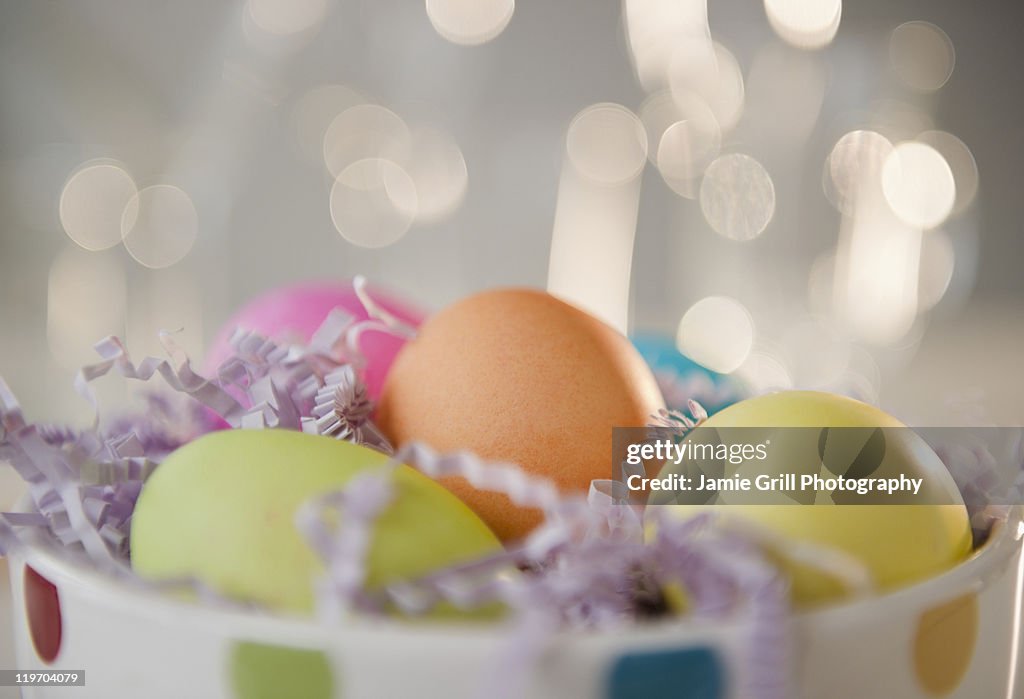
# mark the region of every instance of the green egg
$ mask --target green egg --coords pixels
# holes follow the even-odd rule
[[[295,525],[295,513],[309,498],[341,489],[356,475],[385,469],[389,457],[364,447],[324,437],[283,430],[227,430],[208,434],[172,453],[145,484],[132,519],[131,542],[132,567],[143,577],[157,580],[192,576],[228,597],[259,603],[277,611],[304,613],[314,609],[313,584],[324,568]],[[447,566],[480,558],[502,549],[495,535],[467,506],[431,479],[408,466],[400,465],[391,473],[392,499],[375,521],[367,559],[367,587],[373,589],[391,582],[418,577]]]

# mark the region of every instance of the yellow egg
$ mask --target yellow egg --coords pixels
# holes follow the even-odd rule
[[[841,579],[815,566],[797,562],[787,554],[785,540],[836,549],[863,565],[876,589],[884,590],[915,582],[942,572],[964,559],[971,549],[971,529],[962,497],[944,464],[919,435],[876,408],[848,398],[821,392],[789,391],[747,399],[717,413],[687,437],[697,443],[766,443],[767,459],[746,461],[733,471],[750,476],[765,474],[776,476],[788,472],[859,478],[907,477],[924,479],[917,495],[909,490],[892,494],[790,490],[750,496],[728,492],[652,494],[648,505],[671,507],[673,515],[688,517],[712,507],[727,522],[744,523],[769,534],[768,555],[779,563],[791,579],[793,600],[800,606],[838,599],[850,591]],[[680,472],[671,463],[661,473]],[[787,503],[793,504],[748,504],[752,502]]]

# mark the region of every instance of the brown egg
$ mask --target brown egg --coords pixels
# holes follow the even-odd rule
[[[610,478],[612,466],[612,427],[642,427],[663,404],[656,382],[644,361],[624,336],[586,313],[543,292],[529,289],[499,289],[476,294],[443,310],[423,324],[417,337],[401,350],[386,379],[378,409],[379,426],[396,446],[419,440],[442,452],[469,450],[486,459],[514,462],[532,473],[552,479],[562,491],[585,492],[593,478]],[[520,539],[541,522],[541,511],[516,507],[506,496],[477,490],[462,478],[450,478],[442,483],[470,506],[505,541]]]

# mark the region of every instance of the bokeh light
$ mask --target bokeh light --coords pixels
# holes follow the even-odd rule
[[[83,365],[100,359],[92,349],[93,343],[108,335],[122,335],[125,325],[126,285],[124,270],[114,253],[92,253],[70,245],[60,252],[51,265],[49,273],[47,297],[47,337],[53,358],[65,369],[76,370]]]
[[[703,214],[713,229],[721,235],[732,240],[743,241],[750,240],[761,235],[774,215],[775,207],[775,191],[771,177],[761,164],[749,155],[737,153],[720,156],[706,170],[700,188],[700,203]]]
[[[744,84],[742,71],[736,58],[724,45],[714,42],[711,50],[695,56],[687,48],[693,43],[686,43],[676,50],[670,68],[670,87],[673,94],[678,95],[681,102],[690,93],[698,93],[711,110],[721,130],[728,131],[736,125],[742,115],[744,102]]]
[[[310,160],[316,162],[324,157],[324,145],[326,132],[334,118],[349,108],[365,102],[365,98],[352,88],[337,84],[324,84],[309,90],[296,101],[292,109],[290,119],[295,140],[301,152]]]
[[[69,237],[84,249],[94,251],[103,250],[117,245],[122,239],[121,219],[127,205],[137,193],[135,182],[122,165],[115,162],[94,162],[85,164],[69,178],[60,196],[59,213],[61,224]]]
[[[784,332],[780,342],[783,355],[790,370],[794,385],[801,388],[812,388],[825,389],[836,385],[849,366],[850,354],[850,345],[835,328],[821,318],[802,318],[791,324]]]
[[[246,18],[254,28],[268,35],[279,37],[295,36],[315,32],[325,19],[328,8],[328,0],[247,0],[245,6]]]
[[[954,135],[944,131],[930,130],[919,134],[915,140],[933,147],[941,154],[951,169],[955,183],[956,195],[952,213],[957,214],[967,209],[975,199],[979,184],[979,175],[975,159],[969,148],[958,138]]]
[[[712,45],[708,21],[706,0],[624,0],[623,5],[623,15],[631,56],[641,85],[650,93],[668,86],[672,63],[681,49],[691,56],[702,56],[702,60],[712,56]]]
[[[380,158],[364,158],[346,167],[335,181],[330,194],[330,212],[333,223],[343,238],[355,245],[366,248],[378,248],[391,245],[403,237],[416,217],[418,206],[417,190],[410,176],[396,163]]]
[[[819,49],[829,44],[835,36],[839,27],[842,13],[842,0],[765,0],[764,7],[770,24],[778,36],[791,45],[803,49]]]
[[[643,169],[647,158],[647,137],[639,118],[619,104],[598,104],[584,109],[575,117],[568,130],[552,229],[547,288],[550,293],[589,312],[624,334],[628,331],[631,272]]]
[[[140,190],[128,203],[124,210],[121,225],[125,248],[136,261],[146,267],[157,269],[171,266],[185,257],[193,247],[198,233],[198,216],[192,200],[184,190],[172,185],[162,184],[150,186]]]
[[[782,359],[775,353],[762,349],[755,349],[733,374],[740,379],[752,394],[756,395],[776,391],[789,389],[793,387],[793,381]]]
[[[754,325],[751,315],[738,300],[724,296],[711,296],[700,300],[688,309],[679,323],[677,335],[677,345],[681,352],[712,370],[722,373],[731,373],[744,363],[751,351],[754,339]]]
[[[668,186],[679,195],[689,198],[696,198],[699,180],[707,167],[720,152],[722,137],[721,130],[713,112],[697,93],[675,94],[669,91],[662,91],[650,96],[641,106],[640,117],[651,145],[649,158],[656,166]]]
[[[895,214],[907,224],[927,229],[940,225],[952,211],[956,195],[956,188],[951,168],[939,152],[931,146],[917,142],[904,142],[897,145],[885,159],[882,169],[882,188],[886,199]]]
[[[515,9],[515,0],[426,0],[426,10],[428,18],[435,29],[442,37],[456,44],[470,46],[482,44],[492,40],[503,32],[511,20]]]
[[[418,202],[417,223],[435,223],[449,216],[461,205],[467,189],[468,175],[465,159],[459,146],[447,133],[433,128],[419,127],[412,131],[411,150],[408,162],[403,163],[403,168],[412,180],[415,186]]]
[[[325,132],[323,143],[323,157],[328,171],[336,178],[350,166],[362,159],[385,158],[397,162],[404,162],[408,156],[411,145],[411,132],[403,120],[391,110],[376,104],[358,104],[347,109],[333,119]]]
[[[599,103],[588,107],[578,113],[569,126],[566,141],[567,156],[581,175],[595,182],[610,185],[618,184],[636,178],[643,169],[648,153],[648,141],[645,129],[639,118],[631,111],[622,105],[611,103]]]
[[[930,22],[912,21],[900,25],[893,31],[890,39],[889,52],[891,62],[896,73],[906,84],[915,89],[923,91],[933,91],[942,87],[949,79],[953,71],[955,63],[955,51],[951,40],[943,30]]]
[[[865,187],[877,187],[880,182],[882,167],[893,150],[893,145],[886,137],[874,131],[866,130],[856,130],[845,134],[836,143],[827,159],[823,184],[826,196],[838,211],[846,215],[853,215],[858,197]]]
[[[891,347],[903,341],[914,326],[918,311],[918,278],[923,234],[921,228],[902,221],[885,201],[878,186],[859,199],[854,215],[844,220],[836,262],[836,288],[837,316],[844,330],[855,340],[877,347]]]

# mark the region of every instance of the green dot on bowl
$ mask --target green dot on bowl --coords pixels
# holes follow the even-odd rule
[[[334,695],[332,670],[328,661],[321,651],[294,648],[251,642],[237,642],[230,651],[230,669],[235,699],[331,699]]]

